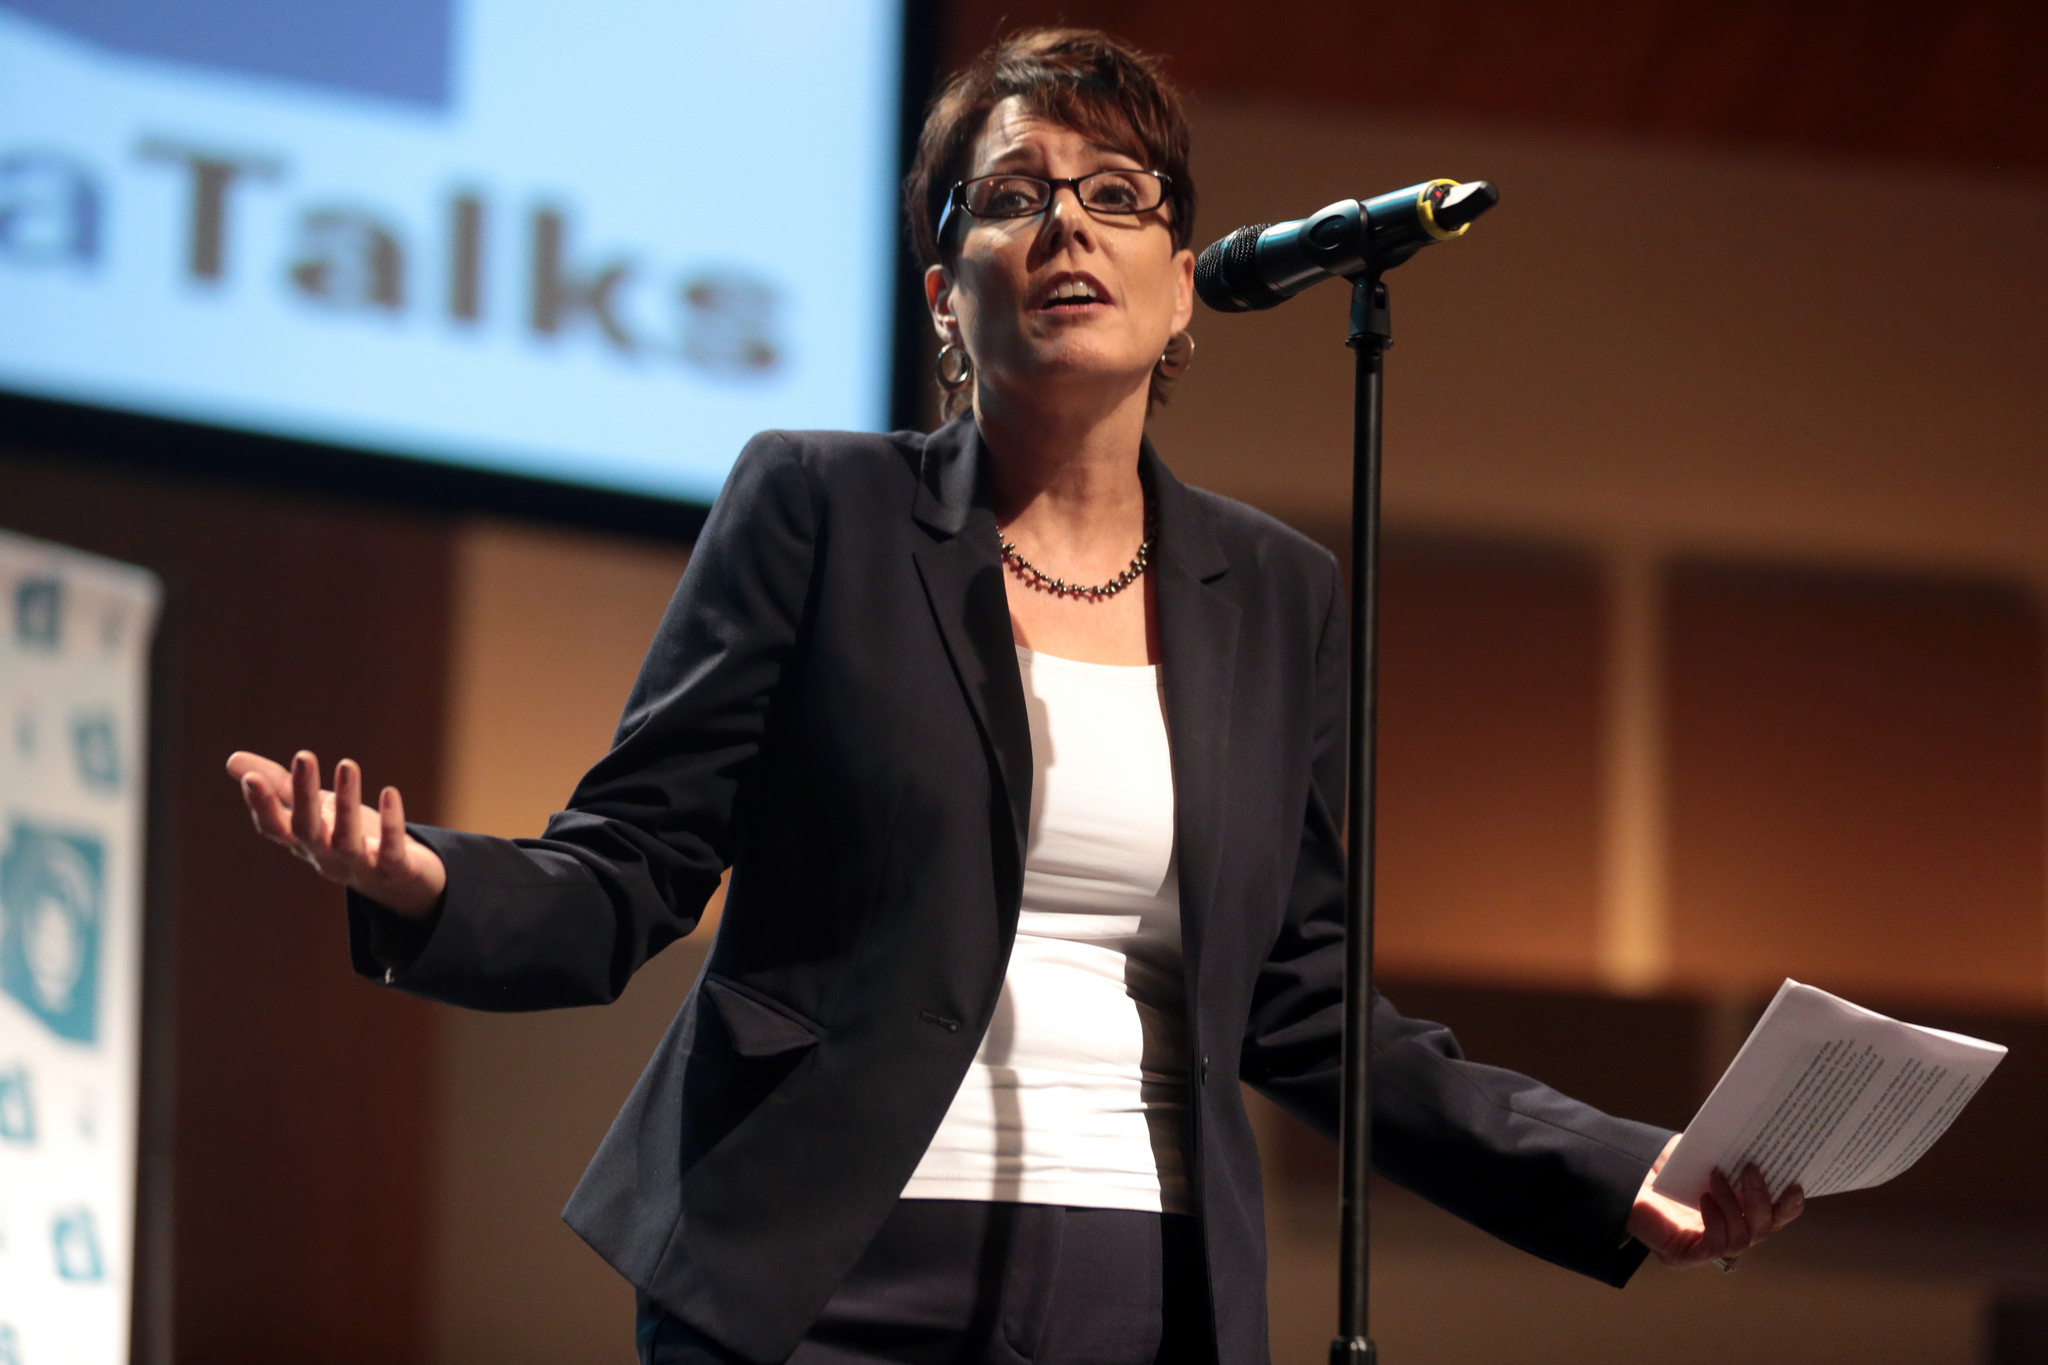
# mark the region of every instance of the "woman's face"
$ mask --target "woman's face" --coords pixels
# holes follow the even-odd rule
[[[1082,208],[1071,187],[1060,187],[1047,208],[1033,217],[986,220],[966,218],[956,262],[927,271],[927,294],[941,337],[965,345],[981,384],[997,391],[1027,391],[1058,383],[1143,387],[1172,335],[1186,327],[1192,312],[1193,254],[1173,246],[1167,206],[1143,214],[1095,217]],[[1078,131],[1028,113],[1013,96],[993,108],[975,147],[966,179],[1007,171],[1063,180],[1107,169],[1152,169],[1126,153],[1098,145]]]

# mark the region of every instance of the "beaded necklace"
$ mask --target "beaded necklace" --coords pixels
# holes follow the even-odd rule
[[[1019,553],[1014,543],[999,531],[999,542],[1003,559],[1030,582],[1033,587],[1057,596],[1102,600],[1115,596],[1140,578],[1146,572],[1154,543],[1152,518],[1148,500],[1146,523],[1147,534],[1127,567],[1109,582],[1099,585],[1072,584],[1063,579],[1046,573]]]

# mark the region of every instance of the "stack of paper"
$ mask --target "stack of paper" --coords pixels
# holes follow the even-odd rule
[[[1879,1185],[1909,1168],[1941,1135],[2008,1051],[2001,1045],[1889,1018],[1788,978],[1687,1130],[1654,1184],[1657,1193],[1697,1206],[1716,1168],[1732,1179],[1753,1162],[1762,1173],[1774,1199],[1795,1183],[1810,1197]]]

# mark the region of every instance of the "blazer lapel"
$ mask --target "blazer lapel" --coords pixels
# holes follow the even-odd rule
[[[913,553],[934,619],[968,703],[995,760],[996,776],[1007,793],[1014,842],[1008,861],[1020,890],[1031,798],[1032,752],[1028,719],[1003,580],[997,529],[986,500],[982,466],[985,454],[972,418],[961,418],[928,436],[912,514],[933,538]]]
[[[1166,468],[1146,440],[1140,464],[1157,505],[1159,550],[1153,564],[1161,641],[1165,707],[1175,791],[1180,911],[1191,1017],[1204,928],[1214,912],[1226,826],[1225,800],[1229,759],[1231,707],[1241,609],[1219,582],[1230,566],[1198,500]]]

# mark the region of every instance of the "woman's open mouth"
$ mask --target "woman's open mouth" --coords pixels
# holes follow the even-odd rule
[[[1057,277],[1041,294],[1038,305],[1038,311],[1078,315],[1111,302],[1108,292],[1095,280],[1085,275],[1074,274]]]

